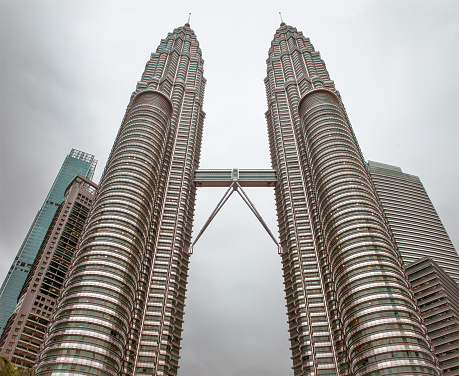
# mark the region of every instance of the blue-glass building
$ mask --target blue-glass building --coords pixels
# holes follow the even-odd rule
[[[35,217],[32,224],[0,289],[0,336],[16,305],[17,299],[28,274],[49,227],[58,207],[63,200],[66,188],[77,174],[92,179],[97,161],[95,159],[93,155],[74,149],[72,149],[62,165],[58,174],[42,206]]]

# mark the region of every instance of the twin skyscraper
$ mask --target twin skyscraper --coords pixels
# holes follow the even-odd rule
[[[369,171],[352,129],[341,98],[320,56],[307,38],[293,27],[280,23],[269,50],[265,83],[268,106],[266,116],[272,165],[277,177],[274,184],[294,375],[441,375],[440,369],[403,266],[403,260]],[[36,367],[36,375],[177,375],[196,190],[195,173],[199,165],[204,118],[203,106],[205,83],[201,50],[189,23],[167,35],[150,58],[131,98],[106,166],[45,337]]]

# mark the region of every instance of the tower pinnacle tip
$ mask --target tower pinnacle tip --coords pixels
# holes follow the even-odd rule
[[[281,12],[279,12],[279,14],[281,22],[280,26],[285,26],[285,24],[283,20]]]
[[[190,27],[190,21],[191,13],[190,11],[188,18],[187,23],[185,23],[185,26]]]

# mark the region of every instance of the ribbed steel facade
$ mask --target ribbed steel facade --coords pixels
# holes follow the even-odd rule
[[[173,375],[177,373],[188,263],[187,247],[190,241],[194,206],[195,188],[192,182],[194,170],[198,168],[204,114],[202,107],[205,83],[201,53],[195,34],[187,24],[167,36],[147,63],[141,80],[132,96],[108,161],[88,220],[55,314],[45,340],[45,347],[36,368],[38,375],[88,374],[99,375]]]
[[[294,375],[364,375],[415,374],[438,375],[439,371],[402,267],[402,262],[391,234],[339,94],[329,76],[324,63],[308,39],[294,28],[281,23],[272,42],[267,63],[267,77],[265,81],[268,104],[267,118],[273,169],[277,169],[279,181],[276,190],[276,196],[290,333],[294,371]]]

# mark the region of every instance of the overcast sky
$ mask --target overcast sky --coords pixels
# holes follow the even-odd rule
[[[284,21],[304,32],[320,53],[342,97],[365,158],[399,166],[406,172],[420,177],[455,245],[459,247],[458,188],[459,98],[458,93],[459,1],[356,0],[352,1],[270,1],[234,0],[223,5],[218,1],[88,1],[0,0],[0,48],[1,54],[0,215],[0,282],[5,275],[37,211],[40,207],[65,157],[72,147],[95,155],[99,161],[95,181],[99,179],[130,97],[150,55],[167,33],[186,22],[189,12],[193,12],[191,22],[202,47],[207,83],[204,106],[207,116],[205,121],[201,168],[270,168],[267,134],[264,113],[267,109],[263,83],[268,48],[279,22],[278,12],[282,11]],[[292,375],[280,259],[274,244],[238,196],[233,195],[197,244],[191,262],[182,346],[180,375],[203,376],[275,376]],[[248,193],[273,231],[277,233],[272,189],[249,189]],[[208,188],[198,192],[195,227],[198,232],[224,191]]]

